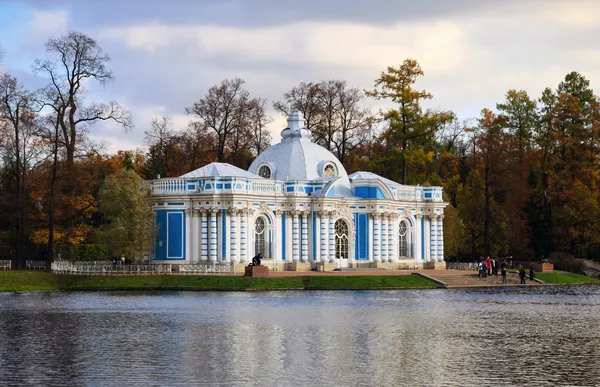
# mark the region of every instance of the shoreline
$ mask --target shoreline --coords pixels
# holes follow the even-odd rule
[[[574,285],[600,285],[600,280],[565,272],[548,273],[544,278],[549,278],[553,281],[534,282],[523,285],[516,283],[501,284],[497,283],[477,283],[482,280],[470,273],[454,273],[429,275],[417,272],[400,275],[380,275],[376,274],[347,276],[343,273],[333,276],[304,275],[280,277],[248,277],[237,275],[230,276],[222,275],[217,276],[195,275],[117,275],[105,276],[93,275],[89,276],[57,274],[31,271],[0,271],[0,293],[18,293],[60,291],[238,291],[251,292],[305,290],[336,290],[345,291],[368,290],[452,289],[517,288]],[[451,283],[443,282],[449,278]]]

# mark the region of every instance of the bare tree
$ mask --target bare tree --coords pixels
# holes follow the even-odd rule
[[[363,92],[356,88],[347,89],[345,83],[339,85],[338,92],[339,106],[336,113],[339,124],[338,130],[334,132],[331,140],[336,157],[344,164],[348,153],[354,150],[362,143],[366,143],[371,137],[375,120],[369,109],[361,106],[365,96]]]
[[[179,137],[171,127],[172,123],[170,116],[152,119],[150,130],[145,131],[145,142],[150,148],[149,152],[152,159],[152,171],[148,171],[153,179],[160,175],[163,177],[168,177],[172,176],[171,165],[169,158],[173,152],[175,147],[179,142]]]
[[[34,71],[48,76],[50,83],[45,91],[45,97],[47,104],[55,110],[62,136],[61,141],[66,150],[66,159],[68,167],[73,165],[79,134],[88,130],[90,125],[98,121],[113,121],[123,126],[127,131],[132,125],[130,114],[116,102],[84,104],[85,84],[91,80],[95,80],[104,86],[114,79],[112,73],[107,66],[110,58],[93,39],[82,33],[71,31],[65,35],[58,38],[51,38],[46,43],[47,52],[58,54],[58,60],[54,61],[46,60],[36,60],[34,64]]]
[[[293,111],[299,111],[304,115],[306,128],[312,132],[318,125],[321,118],[321,104],[319,100],[319,97],[321,93],[321,83],[310,82],[308,83],[302,82],[297,86],[293,87],[290,91],[284,94],[284,100],[275,102],[272,106],[277,110],[287,116]]]
[[[194,103],[192,107],[186,108],[186,113],[195,116],[196,121],[199,125],[215,132],[217,143],[217,161],[225,161],[226,157],[227,146],[232,140],[244,120],[239,117],[247,112],[246,104],[249,98],[249,92],[243,88],[244,82],[241,78],[236,78],[232,80],[223,80],[220,85],[216,85],[210,88],[205,97]]]
[[[305,116],[307,127],[311,132],[314,142],[335,153],[339,160],[344,163],[349,152],[356,148],[361,142],[369,139],[374,121],[369,109],[361,106],[366,94],[355,88],[348,88],[347,83],[341,80],[330,80],[318,82],[301,83],[288,92],[284,94],[284,102],[275,102],[274,107],[285,114],[295,110],[301,111]]]
[[[270,133],[265,127],[272,122],[272,118],[267,115],[266,106],[266,99],[258,98],[250,101],[249,120],[249,124],[252,136],[251,137],[250,145],[256,156],[257,156],[270,146],[272,138]]]

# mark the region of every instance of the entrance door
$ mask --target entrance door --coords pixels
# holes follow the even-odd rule
[[[338,219],[335,224],[335,256],[338,264],[342,267],[349,267],[349,245],[348,234],[349,228],[346,220]]]

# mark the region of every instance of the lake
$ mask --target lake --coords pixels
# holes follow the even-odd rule
[[[191,385],[224,386],[414,386],[549,385],[600,385],[600,286],[551,287],[435,290],[353,291],[209,292],[77,292],[0,294],[0,385],[93,386],[176,386]]]

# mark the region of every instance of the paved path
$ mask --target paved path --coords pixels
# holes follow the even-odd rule
[[[520,285],[520,279],[517,273],[508,273],[507,279],[508,283],[505,285],[502,284],[502,278],[500,275],[496,276],[489,276],[486,278],[479,278],[476,273],[470,272],[462,272],[462,275],[457,275],[453,273],[452,274],[439,271],[431,274],[424,271],[423,274],[427,275],[437,280],[444,282],[448,288],[471,287],[492,287],[515,286],[525,286],[540,285],[539,282],[527,280],[525,285]]]

